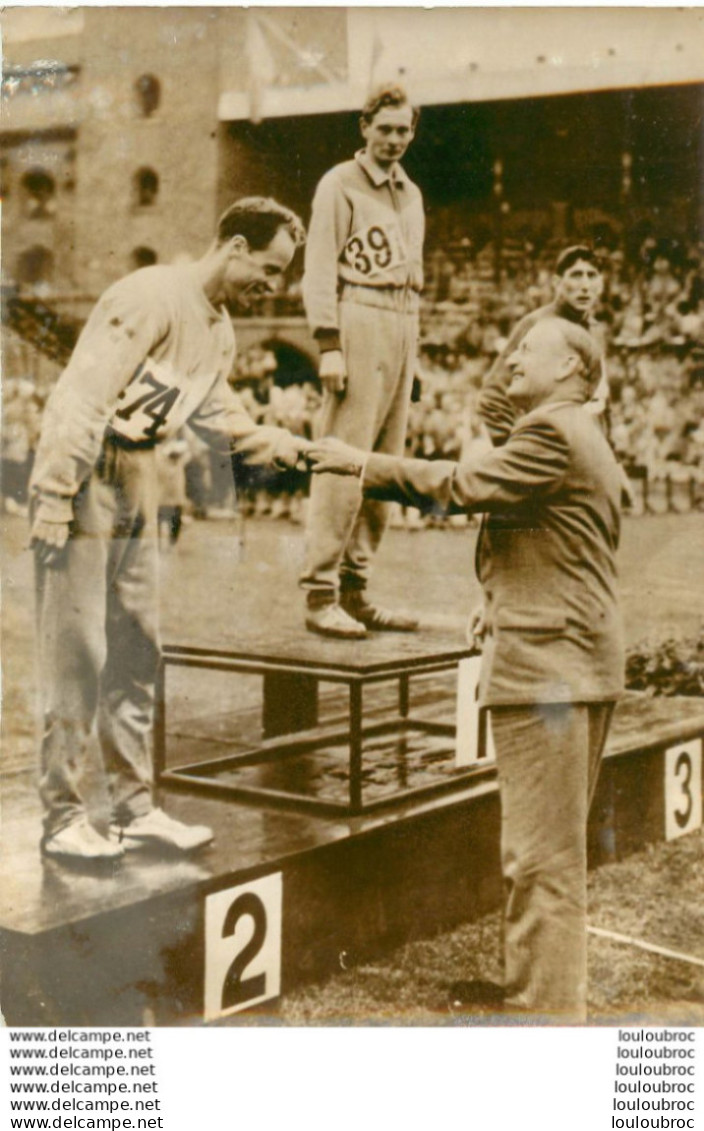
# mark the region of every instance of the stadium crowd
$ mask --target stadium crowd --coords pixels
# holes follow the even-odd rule
[[[612,445],[644,499],[665,499],[660,508],[685,509],[704,506],[704,244],[684,246],[648,237],[630,258],[618,247],[598,250],[605,283],[598,316],[606,336],[611,393],[609,428]],[[407,439],[408,454],[434,458],[461,458],[470,446],[487,443],[475,408],[482,380],[516,322],[530,310],[549,301],[556,247],[506,241],[500,257],[491,241],[477,251],[467,239],[429,253],[421,321],[421,347]],[[304,436],[312,436],[321,395],[315,381],[288,385],[273,350],[256,346],[239,355],[231,381],[256,422],[280,425]],[[170,515],[212,517],[232,515],[237,505],[228,468],[188,432],[177,444],[164,447],[164,506]],[[2,436],[2,491],[5,510],[25,510],[26,490],[46,389],[25,374],[8,377],[4,386]],[[301,521],[307,484],[299,472],[275,477],[251,476],[239,487],[240,512]],[[300,285],[295,281],[284,297],[288,313],[300,309]],[[409,513],[393,520],[416,528],[436,521]]]

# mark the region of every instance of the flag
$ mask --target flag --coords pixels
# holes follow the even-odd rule
[[[272,84],[276,73],[275,62],[264,30],[255,13],[251,11],[247,13],[247,24],[245,45],[248,69],[248,87],[250,99],[250,120],[256,124],[261,122],[264,90]]]

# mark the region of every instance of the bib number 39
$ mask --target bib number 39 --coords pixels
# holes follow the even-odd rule
[[[671,747],[666,751],[665,762],[665,831],[666,839],[671,840],[702,826],[702,740],[696,739],[690,742]]]
[[[356,231],[348,240],[345,246],[344,255],[346,262],[359,274],[365,276],[373,276],[390,269],[397,267],[405,262],[406,255],[398,229],[394,225],[375,224],[366,229]]]
[[[209,1021],[235,1013],[278,996],[280,992],[282,875],[278,873],[253,882],[210,895],[205,899],[205,967],[204,1020]]]

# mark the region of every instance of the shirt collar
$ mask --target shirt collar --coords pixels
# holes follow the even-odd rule
[[[355,155],[355,159],[375,186],[380,187],[385,184],[390,183],[396,188],[403,188],[408,182],[408,178],[401,166],[397,162],[387,171],[383,170],[371,160],[367,153],[366,149],[361,149]]]
[[[594,325],[595,320],[591,312],[583,314],[572,307],[568,303],[563,300],[556,300],[554,305],[557,316],[563,318],[576,324],[581,325],[588,329]]]

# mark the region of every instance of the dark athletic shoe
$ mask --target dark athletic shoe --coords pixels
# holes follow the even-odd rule
[[[412,632],[418,630],[419,624],[418,619],[369,603],[362,591],[353,590],[341,594],[341,605],[345,612],[356,621],[362,624],[368,631],[381,631]]]
[[[502,1012],[504,1008],[505,991],[501,985],[490,981],[477,979],[477,980],[458,981],[450,986],[448,998],[450,1008],[457,1012],[463,1011],[493,1013]]]

